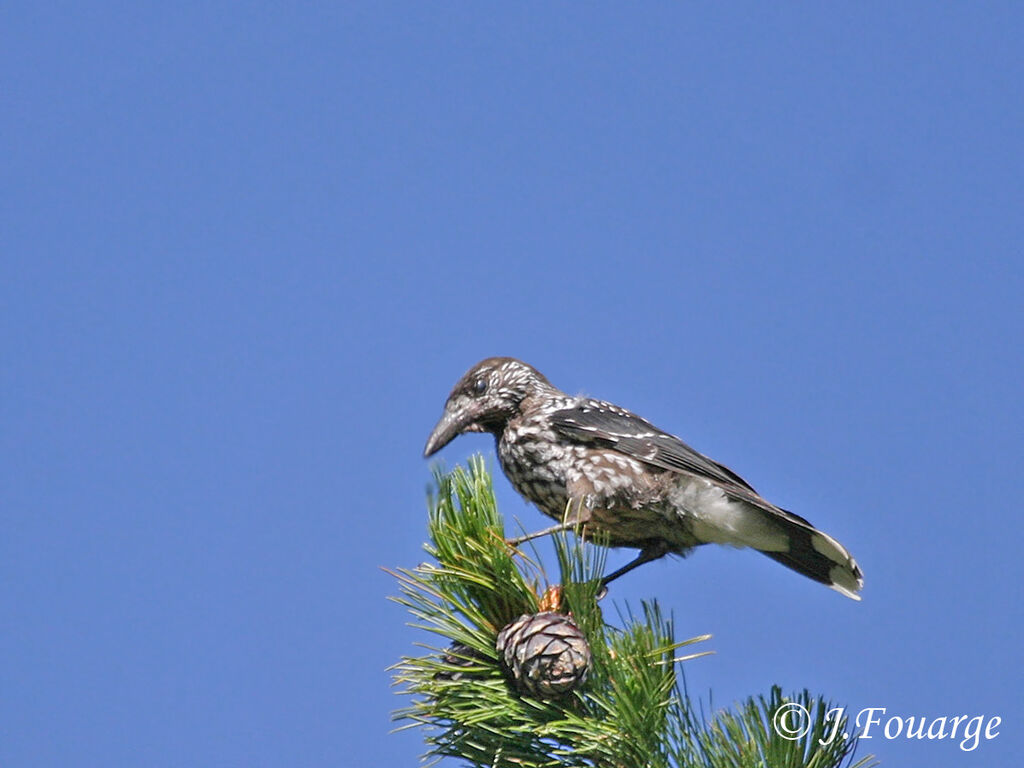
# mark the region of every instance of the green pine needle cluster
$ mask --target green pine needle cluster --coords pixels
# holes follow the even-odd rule
[[[805,692],[795,699],[813,713],[815,724],[806,736],[789,742],[774,733],[771,716],[786,702],[779,689],[706,719],[697,715],[677,676],[679,662],[705,654],[679,652],[685,647],[710,640],[709,634],[676,642],[671,620],[663,615],[655,601],[645,602],[637,615],[628,610],[619,618],[620,628],[607,623],[598,600],[605,548],[569,535],[555,537],[559,574],[553,580],[534,556],[508,546],[484,459],[476,456],[467,469],[458,467],[448,474],[437,470],[429,504],[429,542],[425,547],[433,562],[395,571],[401,592],[395,599],[413,615],[412,625],[430,633],[431,641],[421,645],[423,655],[406,657],[393,667],[396,682],[412,699],[394,715],[404,728],[422,726],[431,757],[455,757],[473,766],[532,768],[564,766],[711,768],[832,768],[851,763],[855,740],[840,740],[823,747],[818,741],[833,728],[824,718],[831,706]],[[495,644],[500,629],[520,616],[541,611],[540,596],[552,585],[562,586],[562,604],[585,633],[593,655],[592,671],[582,688],[557,700],[540,700],[519,694],[502,673]],[[865,768],[868,758],[849,768]]]

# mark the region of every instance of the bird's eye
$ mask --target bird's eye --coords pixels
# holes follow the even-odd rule
[[[475,394],[480,395],[484,394],[487,390],[488,386],[488,381],[482,378],[475,381],[473,387]]]

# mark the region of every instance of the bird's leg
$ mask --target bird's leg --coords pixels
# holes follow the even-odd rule
[[[516,547],[528,541],[548,535],[572,529],[577,525],[577,520],[565,520],[563,522],[542,530],[519,537],[506,539],[506,542],[509,546]]]
[[[602,578],[601,583],[601,597],[606,589],[609,583],[643,564],[660,558],[666,555],[669,551],[668,545],[664,540],[659,540],[645,546],[640,552],[636,558],[620,568]]]
[[[569,499],[561,522],[555,525],[527,535],[505,540],[509,546],[516,547],[525,542],[548,535],[574,529],[589,519],[590,511],[584,498],[578,499]]]

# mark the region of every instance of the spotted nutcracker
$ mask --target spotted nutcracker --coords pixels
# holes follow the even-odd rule
[[[604,578],[605,584],[642,564],[670,553],[684,556],[698,545],[713,543],[752,548],[802,574],[856,600],[864,582],[860,568],[844,546],[803,519],[766,501],[742,477],[629,411],[602,400],[570,396],[556,388],[533,367],[514,358],[499,357],[482,360],[462,377],[449,395],[443,415],[427,441],[424,454],[430,457],[462,432],[490,432],[495,436],[500,465],[516,490],[561,524],[518,539],[516,543],[579,525],[585,535],[600,532],[611,546],[639,548],[639,557]]]

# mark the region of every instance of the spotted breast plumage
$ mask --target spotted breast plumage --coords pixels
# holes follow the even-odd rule
[[[524,538],[529,538],[579,524],[585,534],[599,532],[611,546],[639,548],[638,558],[604,578],[605,584],[643,563],[670,554],[687,555],[695,546],[710,543],[753,548],[794,570],[856,600],[863,585],[862,571],[847,550],[830,536],[818,530],[806,520],[765,500],[741,477],[630,411],[604,401],[568,395],[555,387],[533,367],[513,358],[487,358],[471,368],[452,389],[443,415],[427,442],[424,454],[430,456],[465,431],[494,433],[500,465],[515,489],[560,524]]]

